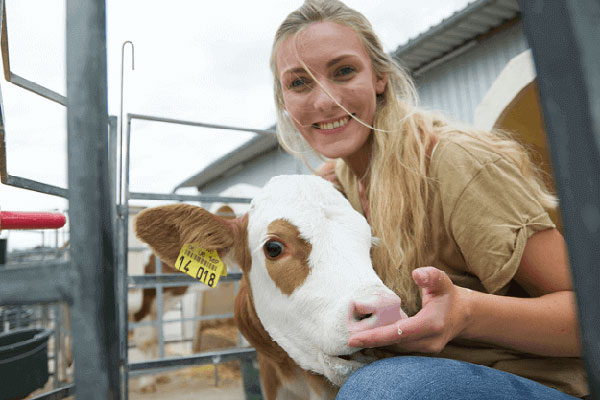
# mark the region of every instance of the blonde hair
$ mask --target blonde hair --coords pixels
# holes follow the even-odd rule
[[[460,127],[440,115],[417,108],[417,93],[411,78],[385,51],[367,19],[361,14],[337,0],[306,0],[300,8],[288,15],[277,31],[273,45],[270,63],[274,78],[274,90],[277,113],[277,132],[280,143],[285,150],[300,157],[306,162],[305,156],[311,149],[285,111],[281,84],[278,78],[276,59],[277,50],[283,41],[316,22],[329,21],[348,26],[356,32],[372,62],[373,70],[377,77],[387,76],[387,85],[385,91],[377,97],[376,111],[372,125],[372,154],[368,173],[370,178],[368,192],[371,226],[374,234],[381,239],[381,245],[373,248],[372,255],[374,268],[384,282],[402,298],[406,313],[413,315],[420,307],[420,294],[411,276],[413,269],[424,265],[428,252],[428,236],[429,231],[428,208],[430,193],[430,180],[427,175],[428,151],[441,136],[454,135],[458,141],[462,138],[479,140],[517,165],[523,175],[532,185],[536,196],[545,208],[556,207],[556,198],[548,192],[539,176],[539,170],[531,162],[525,149],[506,132],[489,132]]]

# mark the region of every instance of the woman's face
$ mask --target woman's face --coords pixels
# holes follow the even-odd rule
[[[336,102],[343,106],[348,112],[368,125],[372,126],[376,105],[376,95],[383,93],[387,80],[374,75],[371,61],[355,31],[346,26],[332,22],[320,22],[312,24],[298,34],[296,38],[291,36],[282,42],[277,52],[276,60],[285,108],[298,130],[313,149],[328,158],[349,157],[362,149],[372,130],[351,118]],[[330,97],[310,76],[304,68],[301,61],[307,66],[315,77],[334,99]]]

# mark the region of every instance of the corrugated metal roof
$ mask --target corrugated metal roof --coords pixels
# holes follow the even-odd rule
[[[455,13],[430,29],[397,48],[392,54],[403,66],[414,72],[443,57],[471,41],[511,20],[519,17],[519,7],[518,0],[478,0],[471,3],[465,8]]]
[[[414,72],[422,69],[433,62],[439,62],[454,51],[479,38],[484,34],[519,16],[519,7],[518,0],[478,0],[472,2],[465,8],[456,12],[428,30],[398,47],[392,54],[404,66]],[[194,176],[179,184],[175,190],[182,187],[202,187],[227,174],[229,170],[243,163],[251,160],[277,147],[276,136],[257,136],[232,152],[225,155],[214,162]]]

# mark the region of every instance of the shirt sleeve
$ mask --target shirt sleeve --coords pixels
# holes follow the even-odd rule
[[[469,272],[478,277],[489,293],[498,293],[510,282],[519,267],[523,252],[528,238],[538,231],[555,227],[548,214],[533,194],[533,189],[523,177],[518,168],[502,157],[479,166],[457,198],[449,219],[449,229],[466,263]]]

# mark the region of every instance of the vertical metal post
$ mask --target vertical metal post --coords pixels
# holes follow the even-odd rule
[[[55,371],[58,384],[54,387],[57,388],[61,379],[66,379],[66,355],[67,351],[65,342],[63,339],[68,332],[67,331],[63,332],[63,322],[64,318],[63,309],[67,305],[63,304],[57,304],[55,310],[55,334],[56,350]]]
[[[120,307],[120,327],[119,331],[120,343],[120,368],[122,389],[121,400],[128,400],[128,377],[129,373],[128,362],[128,292],[127,247],[127,215],[124,215],[124,206],[120,203],[118,207],[117,232],[118,270],[119,277],[118,296],[123,300],[119,303]]]
[[[117,116],[109,116],[109,122],[108,155],[108,164],[110,180],[109,184],[111,191],[110,197],[113,205],[117,204],[116,194],[117,192],[117,177],[116,173],[117,169],[117,153],[118,149],[117,144],[118,139],[117,137],[118,131],[117,124],[118,126]]]
[[[53,387],[54,389],[58,388],[60,382],[59,379],[59,362],[62,357],[60,356],[62,349],[60,338],[62,333],[61,330],[62,321],[61,320],[60,310],[61,304],[52,304],[52,313],[54,322],[53,326],[54,334],[54,347],[53,362],[54,366],[53,371]]]
[[[111,206],[108,166],[107,123],[107,78],[106,65],[105,2],[101,0],[68,0],[66,25],[68,162],[69,201],[71,242],[71,259],[77,273],[72,319],[75,361],[75,375],[76,395],[78,399],[118,399],[120,394],[119,373],[119,344],[115,288],[115,264],[113,248],[113,218]]]
[[[119,293],[119,297],[123,300],[119,303],[120,307],[120,362],[121,381],[122,387],[121,400],[128,400],[128,376],[129,372],[128,363],[128,282],[127,259],[127,237],[126,233],[128,221],[124,215],[124,207],[121,203],[118,207],[117,232],[118,244],[117,242],[118,255]]]
[[[128,290],[127,275],[127,248],[124,236],[126,229],[127,220],[123,217],[123,206],[119,188],[122,186],[122,176],[116,174],[122,162],[122,144],[119,146],[119,139],[118,122],[117,117],[111,116],[109,119],[109,174],[112,180],[110,184],[111,188],[111,198],[116,205],[115,209],[116,213],[116,233],[117,265],[117,295],[122,301],[118,302],[119,306],[119,319],[120,357],[121,395],[121,400],[127,400],[128,396],[128,316],[127,296]]]
[[[122,289],[121,298],[123,301],[124,314],[122,318],[121,341],[121,353],[122,391],[121,395],[123,400],[128,400],[129,390],[128,337],[128,317],[127,313],[128,299],[128,253],[129,247],[128,238],[129,204],[130,193],[129,188],[129,168],[130,146],[131,120],[128,114],[127,119],[127,128],[126,151],[123,150],[123,140],[121,131],[120,150],[119,152],[120,156],[119,165],[125,164],[124,177],[121,173],[118,178],[119,188],[123,187],[124,195],[119,197],[119,256],[120,254],[119,267],[121,271],[120,276],[124,283]]]
[[[164,286],[160,285],[155,288],[156,292],[156,298],[157,316],[156,321],[153,321],[154,326],[157,331],[158,347],[158,358],[165,358],[165,344],[163,326],[164,321],[163,317],[164,311],[164,304],[163,287]],[[162,263],[160,259],[156,256],[156,274],[162,274]]]
[[[600,400],[600,309],[597,298],[600,279],[600,64],[600,2],[596,0],[555,0],[551,1],[535,0],[520,0],[524,24],[524,29],[534,56],[546,128],[552,157],[564,226],[579,314],[585,361],[592,397]]]

